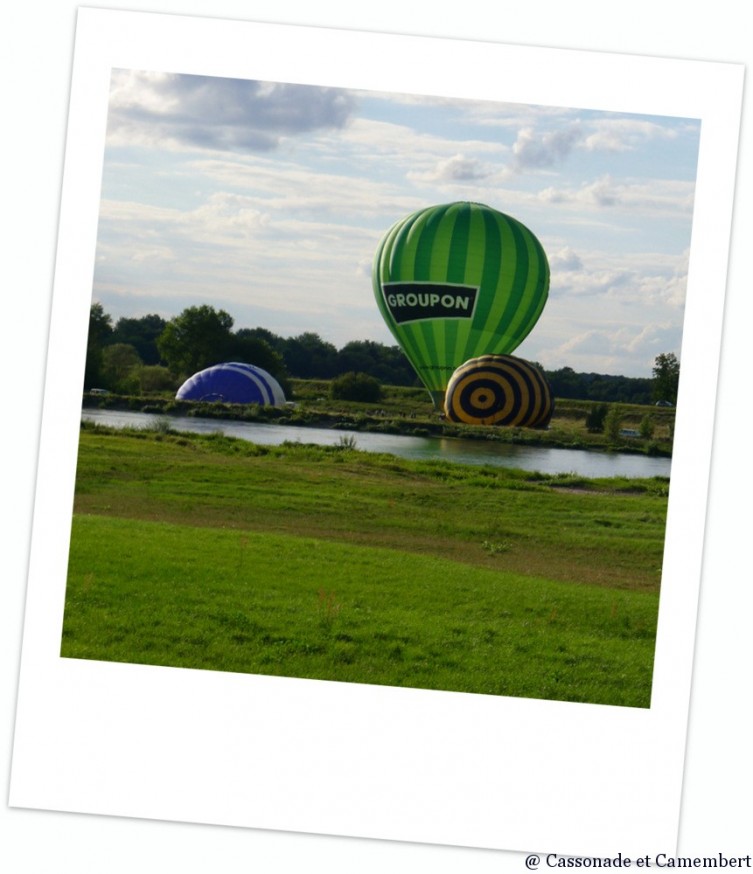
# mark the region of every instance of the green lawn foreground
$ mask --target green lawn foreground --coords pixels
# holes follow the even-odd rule
[[[593,481],[432,462],[416,463],[344,449],[303,446],[261,447],[222,437],[109,432],[85,427],[81,439],[61,655],[68,657],[643,707],[649,706],[667,489],[667,481]]]

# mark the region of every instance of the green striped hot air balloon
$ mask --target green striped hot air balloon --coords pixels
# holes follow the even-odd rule
[[[436,407],[441,409],[446,386],[455,369],[463,362],[483,354],[509,354],[525,339],[539,318],[548,296],[549,268],[545,252],[536,237],[519,221],[487,206],[469,202],[456,202],[422,209],[398,221],[387,231],[376,251],[372,273],[374,293],[383,318],[430,393]]]

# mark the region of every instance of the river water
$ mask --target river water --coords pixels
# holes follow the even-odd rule
[[[392,454],[407,459],[448,461],[477,465],[495,465],[551,474],[574,474],[586,477],[621,477],[639,478],[670,475],[671,459],[646,456],[533,446],[503,444],[492,441],[452,438],[422,437],[241,422],[229,420],[157,415],[133,412],[83,409],[82,419],[112,427],[146,428],[168,420],[170,429],[183,432],[223,434],[259,444],[278,445],[286,441],[324,445],[336,445],[343,438],[353,437],[359,450]]]

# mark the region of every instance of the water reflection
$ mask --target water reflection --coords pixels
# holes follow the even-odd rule
[[[218,419],[208,420],[188,417],[168,416],[132,412],[83,409],[82,419],[113,427],[149,427],[167,419],[172,430],[196,433],[221,433],[265,445],[278,445],[286,441],[324,445],[335,445],[342,439],[352,437],[356,442],[357,448],[365,451],[389,453],[404,458],[422,460],[442,460],[475,465],[497,465],[551,474],[570,473],[587,477],[640,477],[669,476],[671,459],[647,456],[504,444],[491,441],[445,438],[421,437],[241,422]]]

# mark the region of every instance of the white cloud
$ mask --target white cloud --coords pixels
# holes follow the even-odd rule
[[[492,140],[481,140],[459,135],[452,137],[419,131],[409,126],[364,119],[357,119],[334,140],[323,134],[318,138],[317,145],[323,155],[330,148],[332,161],[348,161],[359,166],[362,173],[372,173],[379,178],[389,177],[403,184],[407,181],[421,185],[472,182],[488,179],[505,171],[504,161],[510,150],[503,144]]]
[[[558,187],[550,186],[538,192],[538,198],[541,202],[560,205],[568,205],[579,208],[603,208],[612,207],[636,211],[651,212],[654,217],[658,212],[675,215],[682,214],[689,215],[692,211],[694,192],[695,187],[693,182],[658,179],[646,180],[617,180],[607,173],[593,181],[581,184],[577,189],[566,185]]]
[[[652,140],[674,139],[677,135],[676,131],[672,128],[647,120],[620,118],[606,118],[592,122],[589,126],[594,130],[583,139],[583,147],[589,151],[623,152],[635,149]]]
[[[616,352],[620,345],[621,334],[624,342],[624,332],[618,330],[610,332],[602,330],[591,329],[579,334],[564,342],[556,351],[567,358],[570,353],[585,353],[589,355],[602,357],[607,356],[613,356]]]
[[[580,257],[574,250],[569,247],[564,247],[548,257],[551,272],[563,272],[578,271],[583,269],[583,263]]]
[[[164,147],[238,151],[268,151],[277,147],[283,137],[325,128],[340,128],[347,124],[355,107],[353,95],[345,89],[270,83],[189,75],[144,73],[132,71],[115,71],[113,75],[108,123],[108,138],[111,144],[134,143]]]
[[[658,324],[652,323],[645,326],[629,343],[626,348],[629,353],[653,360],[657,355],[663,352],[673,352],[679,356],[681,341],[681,331],[677,324],[665,323]]]
[[[468,158],[461,154],[457,154],[439,163],[436,176],[438,181],[462,182],[482,180],[491,176],[493,171],[475,158]]]
[[[525,127],[520,130],[512,149],[513,153],[513,168],[519,172],[529,169],[550,168],[562,162],[572,150],[580,136],[580,127],[577,123],[563,128],[537,133],[533,127]]]
[[[684,257],[659,259],[652,255],[640,254],[622,259],[609,259],[599,258],[592,267],[589,262],[584,263],[576,253],[560,254],[550,257],[551,279],[550,297],[558,299],[588,298],[600,300],[604,305],[615,301],[623,306],[632,305],[641,308],[660,308],[668,313],[683,309],[687,282],[686,262]]]
[[[529,359],[539,360],[546,369],[555,370],[565,366],[572,367],[575,371],[650,377],[655,356],[670,351],[680,352],[681,328],[669,323],[654,323],[643,325],[587,326],[584,330],[582,320],[574,319],[570,322],[564,320],[556,327],[556,334],[567,334],[568,324],[573,332],[563,343],[553,344],[546,328],[539,333],[535,330],[526,342],[525,353]]]
[[[571,296],[604,298],[609,295],[630,293],[630,283],[636,276],[623,268],[596,270],[573,269],[566,272],[556,271],[552,268],[551,291],[552,296],[565,297]]]
[[[467,101],[460,105],[464,118],[477,125],[504,130],[518,131],[522,128],[544,128],[561,127],[572,124],[577,121],[579,111],[565,107],[553,107],[486,101]]]

